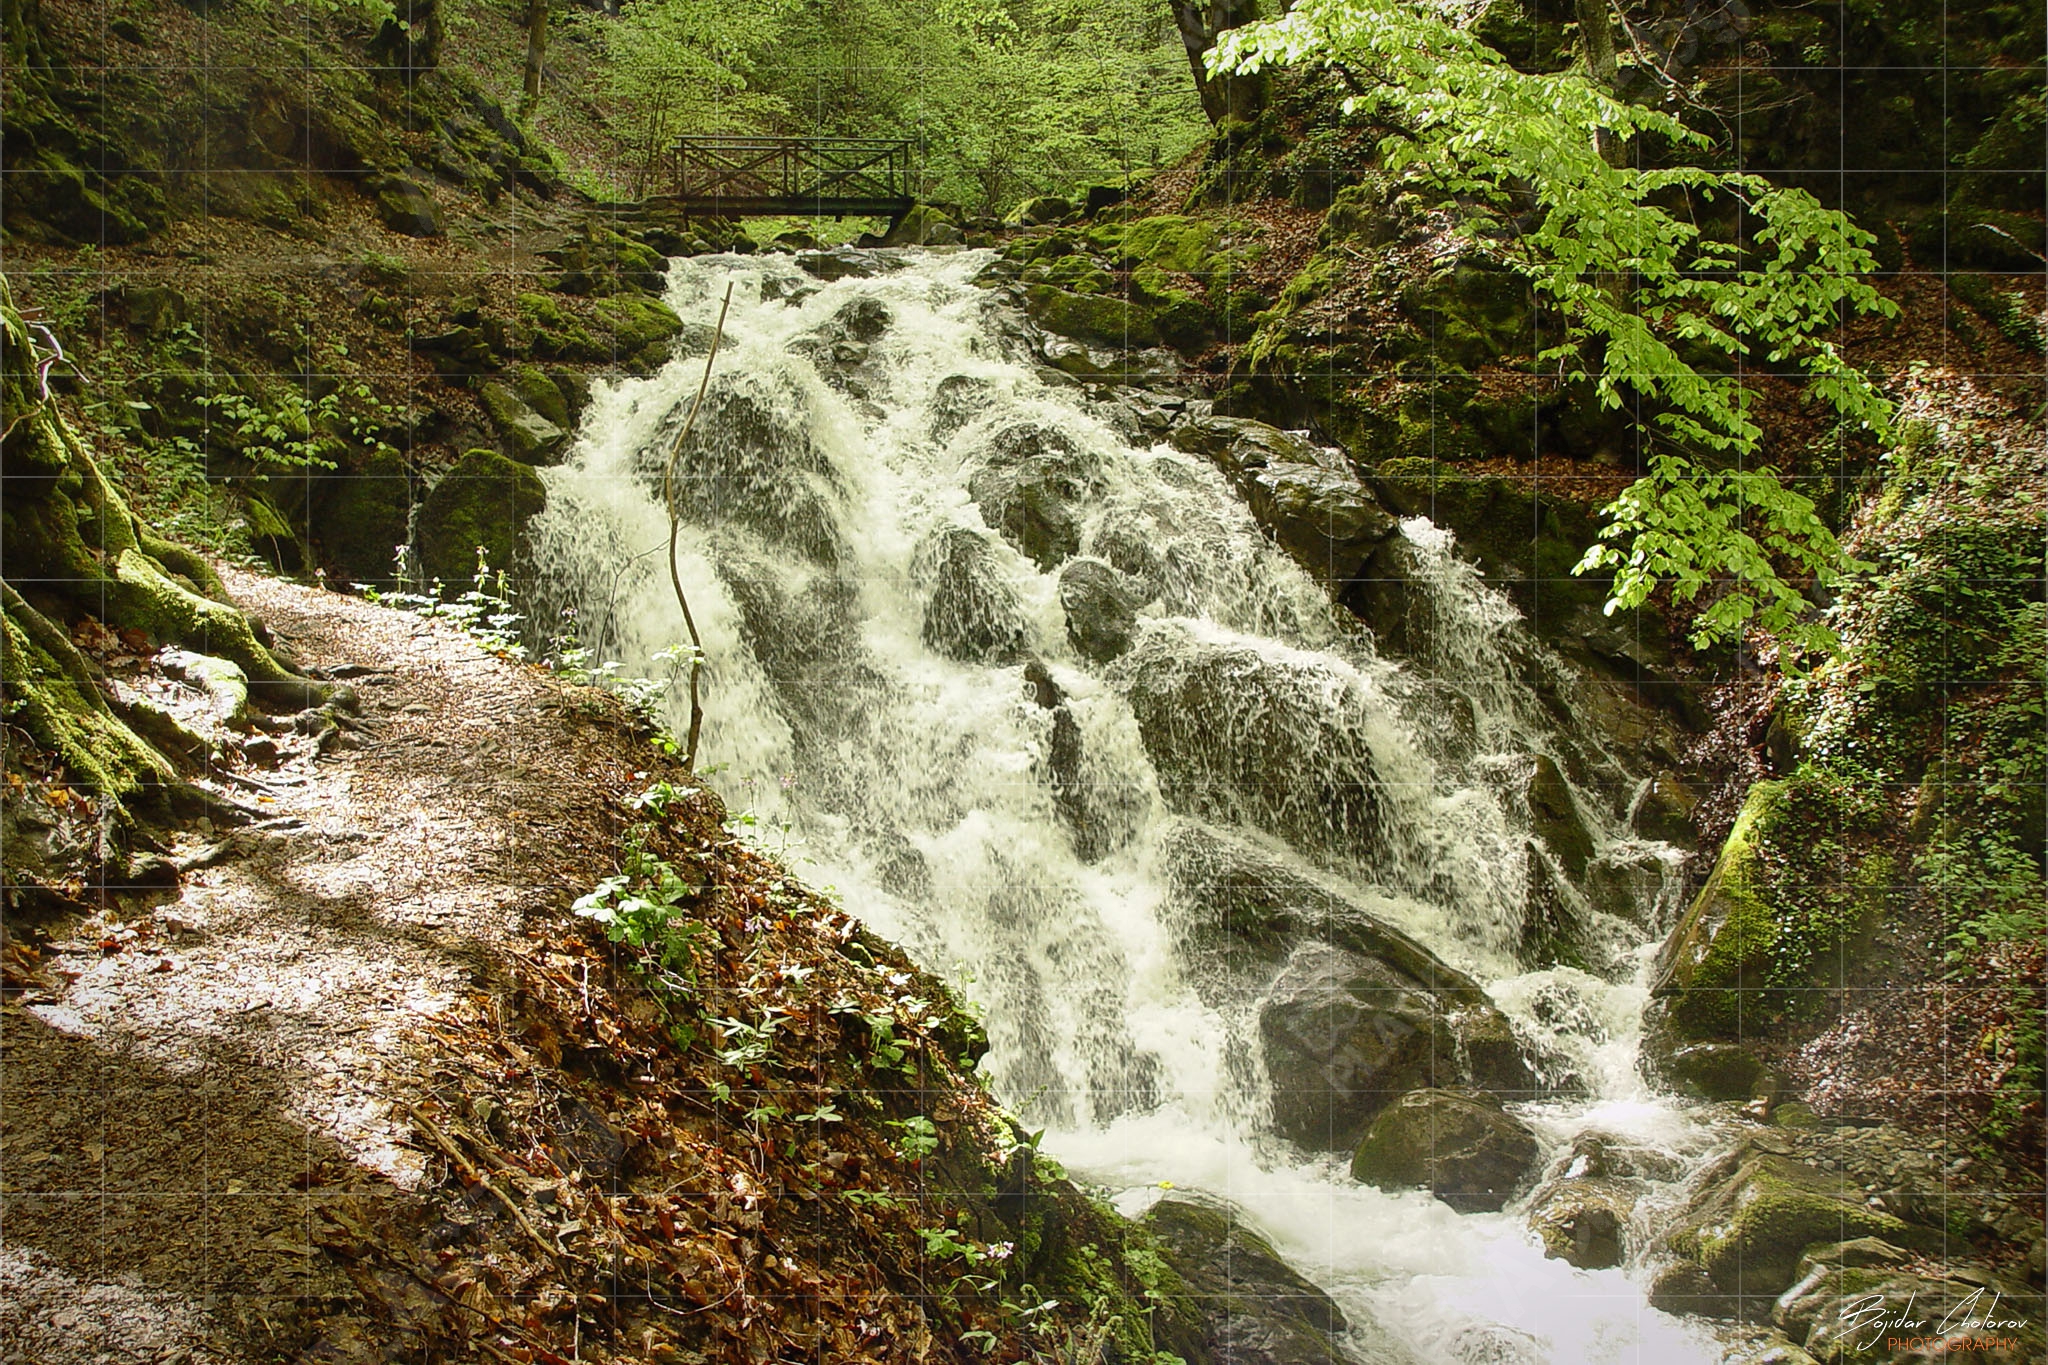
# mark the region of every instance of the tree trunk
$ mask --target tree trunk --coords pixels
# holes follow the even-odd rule
[[[175,779],[176,765],[122,719],[100,691],[98,672],[70,642],[70,629],[88,615],[114,631],[139,630],[151,647],[172,642],[236,664],[249,682],[250,696],[271,710],[296,710],[324,702],[327,689],[298,674],[268,648],[255,623],[231,604],[220,578],[201,555],[158,536],[137,518],[102,472],[88,444],[68,424],[48,395],[45,374],[58,357],[53,337],[24,321],[0,275],[0,468],[8,493],[0,508],[0,702],[15,727],[62,760],[76,781],[125,810],[131,801],[158,799]]]
[[[1615,92],[1618,78],[1618,61],[1613,35],[1610,0],[1574,0],[1589,77],[1609,94]],[[1618,164],[1625,150],[1620,140],[1603,129],[1596,135],[1599,155],[1610,164]]]
[[[1258,19],[1259,0],[1174,0],[1174,14],[1204,111],[1213,125],[1228,117],[1248,120],[1257,116],[1263,101],[1263,76],[1209,76],[1204,67],[1204,57],[1224,32]]]
[[[529,0],[527,19],[527,40],[524,71],[524,111],[530,111],[539,99],[547,38],[548,0]]]

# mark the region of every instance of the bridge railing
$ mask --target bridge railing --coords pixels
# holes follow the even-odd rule
[[[688,136],[677,139],[673,156],[673,192],[684,201],[730,203],[737,207],[760,201],[868,201],[892,205],[912,199],[910,140],[862,138],[734,136]]]

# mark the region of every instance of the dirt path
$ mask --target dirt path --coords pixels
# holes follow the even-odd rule
[[[554,914],[614,866],[619,795],[635,788],[636,751],[615,707],[532,669],[495,660],[449,626],[276,580],[233,574],[231,588],[308,667],[342,672],[360,696],[360,746],[318,755],[310,738],[285,734],[274,770],[224,758],[215,788],[269,814],[258,826],[223,835],[199,829],[172,851],[187,857],[227,844],[151,914],[113,908],[46,945],[44,986],[9,999],[0,1018],[0,1362],[235,1362],[278,1331],[278,1305],[341,1304],[355,1291],[308,1237],[323,1199],[401,1197],[427,1170],[400,1103],[418,1098],[439,1044],[433,1020],[465,995],[534,917]]]

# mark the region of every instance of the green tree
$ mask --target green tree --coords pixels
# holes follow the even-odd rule
[[[1751,371],[1802,372],[1812,393],[1853,425],[1883,432],[1891,407],[1870,381],[1845,361],[1832,338],[1847,314],[1897,312],[1870,284],[1872,236],[1805,193],[1752,174],[1705,166],[1710,140],[1669,113],[1620,102],[1588,71],[1524,74],[1436,7],[1405,0],[1300,0],[1285,16],[1225,32],[1207,59],[1212,72],[1253,73],[1278,62],[1333,67],[1356,92],[1348,106],[1376,113],[1401,129],[1382,146],[1388,166],[1433,177],[1446,193],[1493,205],[1528,225],[1512,244],[1518,267],[1567,320],[1566,340],[1541,354],[1574,380],[1591,378],[1605,406],[1640,400],[1652,413],[1645,474],[1606,509],[1610,521],[1579,567],[1614,571],[1609,611],[1640,605],[1662,583],[1683,603],[1714,589],[1694,625],[1700,644],[1735,637],[1753,622],[1797,648],[1832,648],[1833,637],[1795,581],[1833,582],[1845,566],[1840,546],[1809,499],[1784,486],[1761,454]],[[1709,232],[1717,213],[1729,231]]]

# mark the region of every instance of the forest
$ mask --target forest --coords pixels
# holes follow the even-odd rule
[[[1052,1365],[1871,1365],[2048,1358],[2048,33],[2039,4],[1912,0],[0,0],[0,1362],[45,1365],[1012,1362]]]

